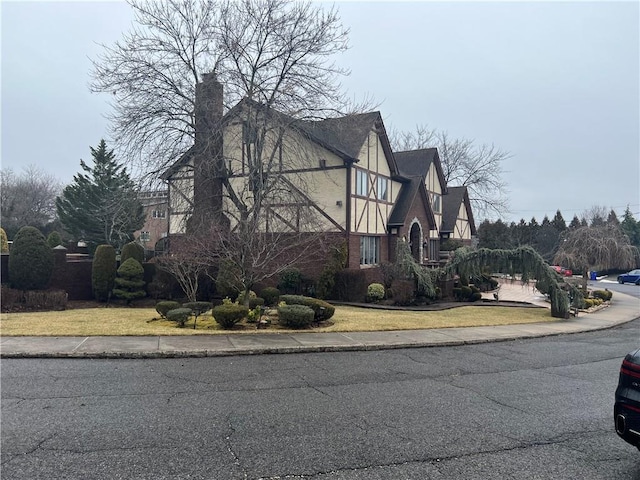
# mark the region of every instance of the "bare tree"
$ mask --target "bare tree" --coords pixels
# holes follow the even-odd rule
[[[561,237],[560,246],[554,258],[554,263],[558,265],[565,265],[575,270],[583,270],[583,289],[586,290],[589,270],[600,270],[633,268],[640,259],[638,249],[631,245],[628,238],[618,225],[589,226],[566,230]]]
[[[478,146],[471,140],[463,138],[452,139],[447,132],[431,129],[424,125],[418,125],[413,132],[400,132],[396,130],[391,131],[390,137],[393,148],[398,151],[411,150],[433,147],[437,147],[446,183],[450,186],[466,186],[474,209],[480,216],[497,214],[500,218],[508,210],[507,187],[502,177],[502,163],[512,155],[492,145],[483,144]]]
[[[24,169],[20,175],[16,175],[11,169],[0,169],[0,210],[2,227],[12,239],[18,229],[27,225],[42,229],[56,218],[55,198],[60,192],[62,188],[60,181],[53,175],[48,173],[33,165],[30,165]]]
[[[348,102],[340,92],[337,78],[348,73],[330,61],[331,56],[347,49],[348,31],[342,27],[335,9],[326,10],[307,1],[279,0],[171,0],[160,2],[127,0],[135,13],[135,26],[118,42],[111,46],[103,45],[104,51],[93,63],[91,91],[112,93],[111,134],[122,154],[148,173],[156,174],[165,170],[193,143],[195,136],[195,85],[201,81],[205,73],[213,72],[225,86],[225,105],[235,105],[241,98],[249,98],[299,118],[337,111]]]
[[[129,1],[136,14],[136,27],[120,42],[105,48],[104,55],[94,63],[92,90],[113,93],[112,135],[130,158],[149,165],[151,173],[166,170],[190,146],[194,144],[192,161],[179,167],[184,180],[175,181],[188,208],[194,209],[187,232],[191,244],[202,241],[201,232],[209,232],[215,244],[205,243],[202,248],[210,255],[209,264],[225,259],[236,267],[245,291],[266,275],[272,276],[306,255],[313,244],[317,249],[319,237],[312,235],[323,214],[310,203],[311,180],[301,172],[309,160],[307,152],[301,152],[306,134],[302,121],[321,118],[356,109],[342,94],[338,79],[348,73],[334,64],[331,57],[347,49],[348,31],[342,27],[336,10],[307,1],[281,0],[192,0],[157,2]],[[242,127],[224,132],[231,144],[242,146],[242,163],[231,152],[218,156],[222,114],[204,122],[198,112],[202,106],[195,85],[210,85],[211,73],[224,88],[224,111],[233,106]],[[211,202],[213,209],[196,215],[202,198],[200,192],[221,198]]]

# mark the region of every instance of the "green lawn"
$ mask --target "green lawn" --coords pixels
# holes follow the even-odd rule
[[[270,332],[290,332],[275,325],[265,330],[256,330],[255,325],[243,323],[233,330],[221,330],[209,313],[198,318],[197,329],[193,329],[193,323],[189,323],[186,328],[178,328],[175,323],[160,319],[154,308],[105,307],[46,312],[10,313],[0,315],[0,336],[56,336],[187,335],[202,335],[212,334]],[[545,308],[493,307],[466,306],[442,311],[417,311],[383,310],[343,306],[337,306],[335,314],[329,325],[302,331],[325,332],[376,331],[518,324],[551,321],[556,321]]]

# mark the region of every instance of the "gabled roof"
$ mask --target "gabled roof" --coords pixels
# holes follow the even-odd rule
[[[394,227],[403,226],[407,221],[407,216],[411,207],[418,196],[422,197],[423,202],[427,209],[427,214],[431,230],[435,229],[435,217],[431,205],[429,201],[427,192],[423,177],[419,176],[414,176],[409,178],[403,183],[395,204],[387,223],[389,227]]]
[[[441,232],[453,232],[458,217],[458,213],[461,205],[464,203],[467,213],[472,235],[476,235],[476,229],[469,198],[468,191],[466,186],[460,186],[456,187],[449,187],[447,194],[443,196],[443,214]]]
[[[357,162],[360,151],[369,134],[373,130],[377,131],[381,140],[384,152],[390,163],[390,169],[393,175],[398,175],[399,173],[380,113],[377,111],[315,121],[305,120],[298,120],[274,109],[269,109],[269,115],[283,125],[296,129],[313,142],[329,150],[348,162]],[[239,102],[226,113],[221,121],[223,126],[229,123],[241,113],[243,107],[247,105],[251,108],[265,109],[264,105],[246,98]],[[188,162],[195,152],[193,145],[170,167],[162,174],[161,178],[167,180],[181,166]]]
[[[447,193],[447,187],[442,168],[437,148],[427,148],[415,150],[397,152],[393,153],[401,175],[406,176],[420,176],[426,179],[431,163],[435,165],[436,170],[443,194]]]

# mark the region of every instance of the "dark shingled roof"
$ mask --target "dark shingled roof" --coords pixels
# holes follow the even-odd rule
[[[422,176],[413,176],[403,183],[399,194],[388,221],[388,227],[395,227],[404,225],[407,220],[407,216],[410,209],[418,195],[421,195],[428,211],[430,228],[435,229],[435,220],[433,212],[429,202],[425,185]]]
[[[437,148],[428,148],[426,149],[413,150],[409,151],[395,152],[394,155],[401,175],[408,176],[419,176],[426,177],[431,164],[434,160],[437,153]]]
[[[357,159],[361,148],[365,141],[369,133],[376,123],[381,117],[379,112],[368,112],[370,113],[359,114],[336,118],[331,118],[318,121],[305,121],[297,122],[296,126],[309,135],[311,139],[326,147],[332,147],[351,159]]]
[[[458,214],[461,204],[465,203],[472,234],[476,235],[476,230],[466,186],[459,186],[457,187],[449,187],[447,194],[443,196],[443,214],[441,232],[453,232],[458,216]]]

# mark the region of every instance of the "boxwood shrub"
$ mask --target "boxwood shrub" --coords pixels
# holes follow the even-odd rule
[[[191,309],[187,308],[181,308],[172,309],[165,314],[168,320],[174,321],[178,323],[180,327],[184,327],[189,318],[193,313]]]
[[[259,296],[265,300],[265,305],[270,306],[274,306],[278,304],[279,298],[281,294],[280,290],[274,287],[265,287],[261,292]]]
[[[309,297],[298,295],[280,295],[280,301],[284,301],[287,305],[303,305],[311,308],[314,312],[314,320],[316,322],[329,319],[335,314],[335,307],[325,301]]]
[[[155,306],[156,312],[163,318],[167,318],[167,312],[181,307],[180,303],[175,301],[159,301]]]
[[[230,303],[219,305],[213,308],[212,314],[216,322],[224,329],[230,329],[234,327],[236,323],[237,323],[247,316],[249,310],[247,306]]]
[[[297,329],[309,327],[314,321],[315,314],[313,309],[307,306],[298,304],[291,305],[283,305],[278,307],[279,323],[284,327]]]

